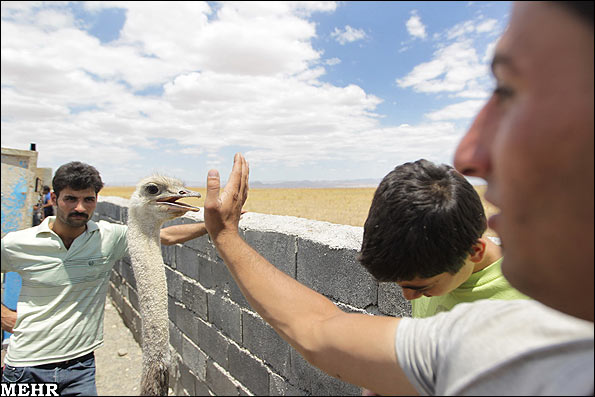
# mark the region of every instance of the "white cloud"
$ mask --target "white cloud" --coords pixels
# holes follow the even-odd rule
[[[426,28],[418,14],[415,9],[412,13],[411,17],[407,20],[406,25],[407,30],[411,36],[419,38],[426,38],[427,34],[426,33]]]
[[[335,37],[333,38],[342,45],[359,40],[366,38],[366,32],[362,29],[355,29],[348,25],[347,24],[343,30],[337,28],[331,33],[331,37]]]
[[[325,62],[326,65],[333,66],[341,63],[341,60],[338,58],[334,57],[334,58],[327,59]]]
[[[485,103],[485,100],[469,100],[466,101],[449,105],[437,111],[429,113],[425,115],[429,120],[436,121],[454,120],[465,119],[469,119],[474,117]]]
[[[411,72],[403,78],[397,79],[397,84],[403,88],[412,88],[418,92],[430,93],[447,92],[456,92],[465,90],[468,85],[472,83],[477,79],[486,75],[485,65],[481,64],[475,49],[469,39],[465,41],[458,41],[439,49],[435,52],[432,60],[415,66]]]

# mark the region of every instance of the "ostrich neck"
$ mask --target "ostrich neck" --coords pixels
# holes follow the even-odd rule
[[[131,210],[129,214],[127,238],[128,242],[128,247],[136,281],[143,327],[143,362],[169,361],[169,333],[167,299],[167,285],[159,235],[162,222],[150,219]]]

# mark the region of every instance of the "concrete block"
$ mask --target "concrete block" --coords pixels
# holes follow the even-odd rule
[[[177,301],[182,301],[183,297],[182,278],[179,273],[165,266],[165,272],[167,285],[167,289],[168,295],[173,296]]]
[[[188,366],[184,362],[180,362],[178,365],[180,377],[178,381],[184,391],[184,395],[195,396],[195,385],[197,378],[194,374],[191,373]]]
[[[197,334],[195,338],[190,338],[196,345],[212,359],[224,368],[228,368],[227,354],[229,346],[231,343],[230,339],[226,338],[225,336],[218,332],[215,326],[202,320],[198,319],[196,326]]]
[[[197,252],[192,249],[182,245],[176,245],[175,248],[175,261],[177,270],[186,276],[194,280],[198,280],[199,273],[198,268],[198,257]]]
[[[121,285],[121,283],[122,283],[120,274],[114,269],[112,269],[112,270],[110,273],[110,282],[116,285]]]
[[[195,388],[196,396],[209,396],[216,395],[210,389],[207,384],[206,381],[202,381],[197,378],[195,385]]]
[[[176,269],[177,267],[176,261],[176,257],[175,253],[177,245],[161,245],[162,259],[163,257],[164,264],[165,264],[173,269]]]
[[[182,334],[180,330],[176,327],[174,323],[171,320],[167,323],[169,323],[169,338],[170,344],[177,353],[181,355],[183,350],[182,341]]]
[[[208,360],[206,370],[206,382],[209,388],[213,391],[215,395],[228,396],[235,396],[239,395],[237,387],[228,374],[224,369],[212,360]]]
[[[228,353],[229,371],[233,376],[250,390],[254,395],[266,395],[269,390],[269,377],[267,369],[258,361],[244,350],[239,349],[238,347],[232,344],[229,348]]]
[[[176,310],[175,314],[176,320],[176,324],[181,331],[185,335],[196,343],[197,343],[198,331],[196,323],[200,321],[190,310],[183,305],[176,302],[175,306]]]
[[[130,303],[135,310],[140,312],[140,308],[137,291],[134,289],[130,287],[128,287],[128,294],[127,298],[129,299]]]
[[[296,275],[296,237],[284,234],[272,232],[266,232],[250,230],[244,230],[244,238],[247,243],[271,263],[291,277],[295,279]]]
[[[208,321],[213,324],[226,335],[239,344],[242,344],[242,314],[239,306],[219,293],[207,295],[208,309]]]
[[[297,267],[297,280],[318,292],[336,300],[363,309],[370,305],[377,305],[377,283],[369,273],[359,263],[356,258],[356,251],[351,249],[331,249],[322,244],[298,238]]]
[[[175,324],[177,324],[176,313],[176,301],[172,296],[168,295],[168,316],[169,320]]]
[[[383,314],[400,317],[411,317],[411,303],[403,297],[402,290],[398,284],[390,282],[379,282],[378,297],[378,308]]]
[[[243,311],[242,314],[242,323],[243,341],[242,346],[272,367],[274,371],[285,377],[289,377],[290,359],[290,345],[282,339],[270,325],[269,325],[259,316]]]
[[[189,281],[180,278],[182,286],[182,293],[181,302],[191,311],[199,317],[207,321],[208,313],[208,309],[207,294],[205,290]]]
[[[182,350],[181,355],[184,363],[200,381],[206,381],[206,366],[207,356],[189,339],[183,335],[181,337],[182,346]]]
[[[269,373],[269,391],[268,395],[273,396],[306,396],[311,394],[298,388],[290,384],[288,380],[274,373]]]

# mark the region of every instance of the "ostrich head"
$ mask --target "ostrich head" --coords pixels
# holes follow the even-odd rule
[[[192,197],[200,198],[202,194],[187,189],[179,179],[158,175],[152,175],[140,181],[130,199],[129,204],[130,210],[145,217],[149,217],[164,221],[178,217],[189,211],[198,212],[199,208],[177,201],[178,199]]]

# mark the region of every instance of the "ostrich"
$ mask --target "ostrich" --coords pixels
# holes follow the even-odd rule
[[[169,348],[169,337],[167,287],[164,266],[160,244],[160,228],[165,221],[181,216],[188,211],[200,211],[195,207],[175,201],[181,198],[192,197],[201,197],[200,193],[190,191],[183,186],[182,182],[176,179],[159,175],[153,175],[139,182],[129,202],[128,227],[127,236],[128,248],[137,285],[142,323],[142,335],[143,365],[141,379],[141,395],[159,395],[166,396],[168,392],[170,355]]]

